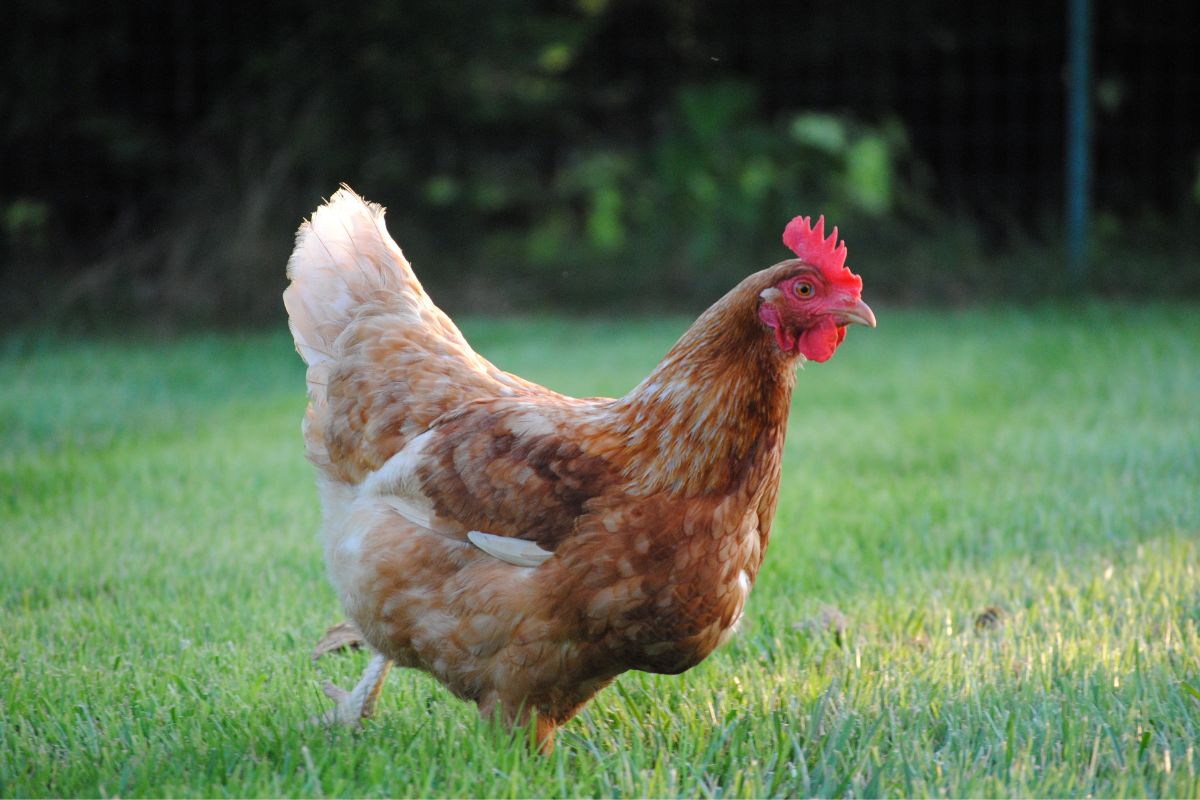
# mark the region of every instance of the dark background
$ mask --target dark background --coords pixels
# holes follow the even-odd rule
[[[276,321],[293,229],[340,182],[389,207],[389,227],[438,301],[449,309],[494,312],[548,308],[695,308],[709,302],[741,276],[785,256],[778,234],[795,213],[824,213],[840,226],[875,298],[932,303],[1071,295],[1196,295],[1200,285],[1200,3],[1095,1],[1092,6],[1093,193],[1086,279],[1072,283],[1064,267],[1063,224],[1067,19],[1065,4],[866,0],[838,3],[743,4],[706,2],[299,2],[56,2],[9,1],[0,37],[0,306],[8,322],[46,318],[90,324],[133,316],[181,324]]]

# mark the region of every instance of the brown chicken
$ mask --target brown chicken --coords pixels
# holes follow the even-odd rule
[[[572,399],[502,371],[473,351],[452,321],[433,304],[384,226],[384,211],[343,187],[299,229],[284,297],[297,349],[308,365],[309,406],[303,428],[308,458],[317,466],[327,568],[345,611],[375,654],[353,692],[327,688],[338,704],[332,718],[351,723],[370,715],[391,663],[428,671],[460,698],[476,702],[484,717],[499,713],[508,726],[533,723],[540,748],[552,748],[554,732],[597,692],[627,669],[677,674],[697,664],[731,636],[764,557],[777,499],[784,437],[797,363],[830,358],[852,322],[875,326],[874,314],[860,298],[861,280],[844,266],[845,246],[803,217],[788,224],[783,241],[799,256],[750,275],[699,317],[646,379],[621,399]]]

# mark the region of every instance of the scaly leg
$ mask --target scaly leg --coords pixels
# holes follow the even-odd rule
[[[335,701],[336,707],[318,719],[323,722],[344,724],[353,727],[358,725],[362,719],[370,718],[374,714],[375,706],[393,662],[382,654],[374,653],[355,688],[348,692],[327,681],[323,688],[326,695]]]
[[[501,712],[501,717],[504,727],[511,733],[529,725],[530,719],[534,718],[534,738],[529,744],[538,754],[547,755],[553,753],[557,724],[548,717],[526,708],[520,702],[505,706]],[[478,703],[481,719],[491,720],[501,704],[498,694],[492,692]],[[509,712],[508,708],[517,709]]]
[[[557,725],[547,717],[539,715],[536,721],[536,739],[535,744],[537,751],[542,755],[549,755],[553,752],[555,744],[555,736]]]

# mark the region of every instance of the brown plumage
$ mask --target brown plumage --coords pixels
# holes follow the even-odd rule
[[[310,403],[304,430],[309,459],[318,467],[327,565],[345,611],[378,655],[354,693],[328,689],[340,702],[335,717],[351,722],[370,713],[389,663],[426,670],[459,696],[515,725],[535,716],[539,744],[550,748],[554,731],[612,679],[629,668],[675,674],[696,665],[728,638],[740,617],[766,550],[777,499],[784,435],[798,360],[829,358],[850,322],[875,323],[858,294],[861,282],[838,262],[835,241],[794,222],[784,240],[801,256],[749,276],[700,316],[649,377],[623,398],[572,399],[502,371],[475,353],[448,317],[433,305],[383,225],[383,211],[342,188],[298,233],[285,299],[298,349],[308,364]]]

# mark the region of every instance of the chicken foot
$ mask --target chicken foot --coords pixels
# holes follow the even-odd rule
[[[382,654],[374,653],[356,686],[349,692],[335,685],[330,681],[326,681],[323,687],[324,693],[335,702],[335,707],[317,719],[326,724],[338,723],[352,727],[356,726],[363,720],[373,716],[378,699],[393,662]]]

